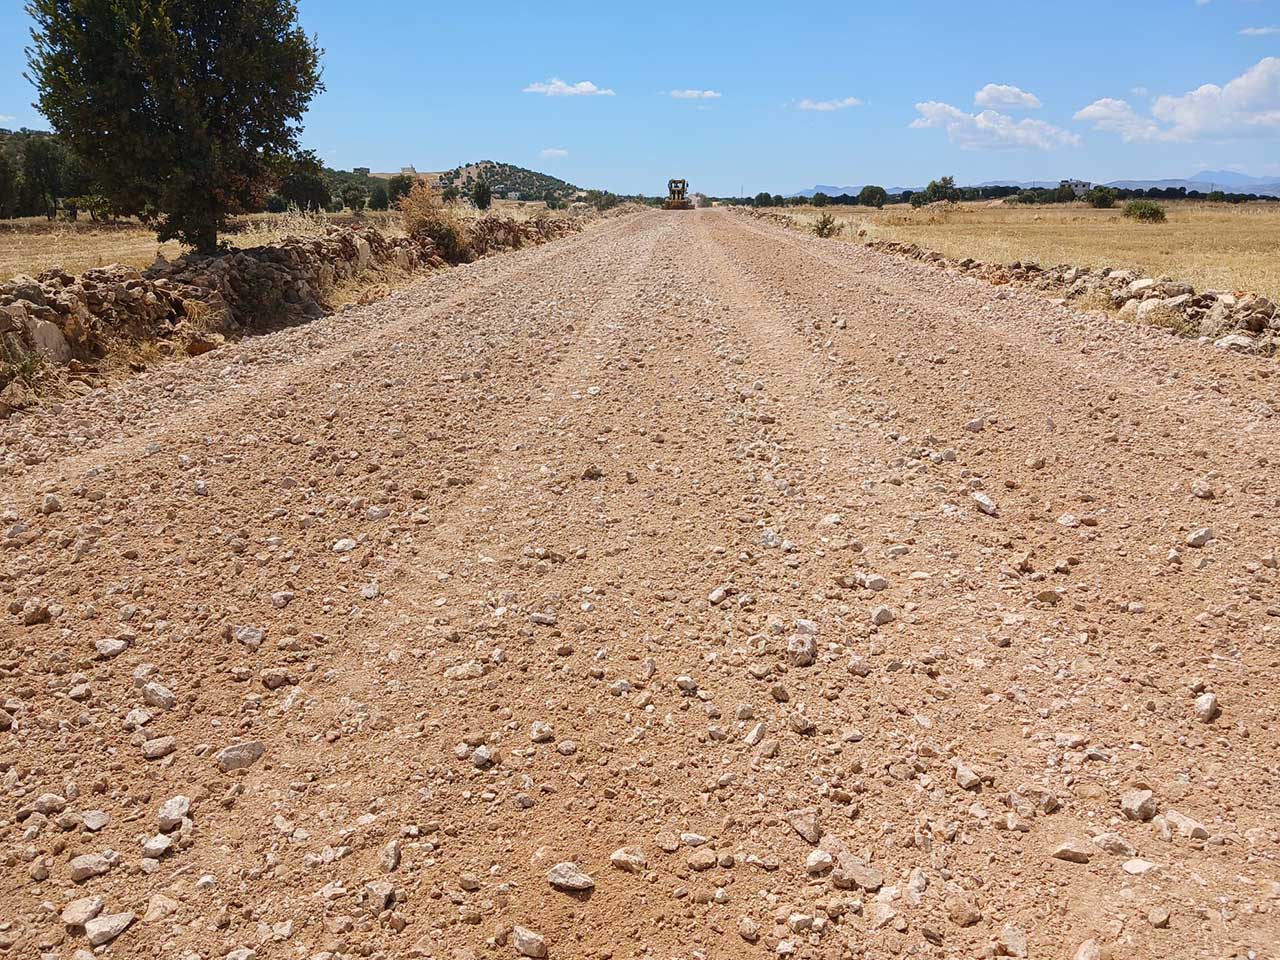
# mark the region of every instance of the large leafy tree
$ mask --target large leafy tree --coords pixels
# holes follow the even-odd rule
[[[19,182],[17,168],[5,153],[0,152],[0,218],[12,216],[17,206],[19,197]]]
[[[65,150],[56,140],[48,135],[29,139],[23,153],[23,182],[27,197],[27,202],[31,207],[45,213],[51,220],[55,216],[58,197],[62,194],[62,173],[66,161]]]
[[[331,198],[329,186],[324,176],[323,167],[313,151],[301,151],[295,156],[277,165],[283,171],[277,193],[288,203],[302,210],[324,210],[329,206]]]
[[[155,220],[160,239],[176,238],[207,254],[217,250],[219,233],[230,214],[262,204],[273,160],[296,150],[301,117],[314,95],[321,90],[318,45],[300,29],[293,0],[30,0],[26,8],[33,21],[33,46],[27,50],[29,77],[38,89],[38,106],[117,209]]]

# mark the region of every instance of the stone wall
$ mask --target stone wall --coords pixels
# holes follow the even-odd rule
[[[22,374],[40,366],[75,369],[102,359],[121,343],[153,341],[162,354],[183,352],[194,354],[213,348],[223,334],[263,329],[313,318],[326,310],[326,299],[337,285],[375,265],[393,265],[403,270],[445,266],[427,238],[389,238],[372,228],[331,227],[323,238],[289,238],[277,245],[249,248],[211,257],[190,254],[173,261],[160,260],[144,271],[118,265],[89,270],[76,277],[55,268],[34,277],[20,275],[0,285],[0,417],[31,400]]]
[[[952,259],[910,243],[872,240],[867,243],[871,248],[927,262],[957,273],[972,275],[996,285],[1018,283],[1058,293],[1067,301],[1105,298],[1122,319],[1162,326],[1186,336],[1209,338],[1220,348],[1271,354],[1280,349],[1280,312],[1272,301],[1255,293],[1214,290],[1196,291],[1191,284],[1164,277],[1145,277],[1136,271],[1107,268],[1095,271],[1088,267],[1063,265],[1045,268],[1033,262],[995,264],[969,259]]]
[[[1124,319],[1161,326],[1184,336],[1206,338],[1220,348],[1271,355],[1280,352],[1280,311],[1270,299],[1251,292],[1207,290],[1197,292],[1191,284],[1164,277],[1144,277],[1138,271],[1063,265],[1045,268],[1033,262],[987,263],[970,258],[956,259],[920,247],[916,243],[885,240],[866,240],[866,245],[872,249],[929,263],[954,273],[971,275],[996,285],[1016,283],[1059,295],[1064,300],[1095,302],[1103,298]],[[765,210],[734,207],[735,212],[794,229],[800,228],[793,218]]]

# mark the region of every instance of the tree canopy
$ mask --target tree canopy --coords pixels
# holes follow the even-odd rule
[[[288,0],[33,0],[26,7],[34,22],[27,74],[38,90],[38,106],[116,209],[155,221],[160,239],[176,238],[204,253],[214,252],[228,216],[264,203],[274,159],[296,151],[302,113],[320,89],[319,47],[298,26],[296,4]]]

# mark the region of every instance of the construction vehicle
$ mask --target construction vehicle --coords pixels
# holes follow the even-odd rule
[[[668,197],[663,208],[670,210],[688,210],[693,209],[693,204],[688,198],[688,181],[683,179],[671,179],[668,183]]]

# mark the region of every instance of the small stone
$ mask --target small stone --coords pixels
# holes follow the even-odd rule
[[[1153,791],[1146,789],[1135,789],[1126,792],[1122,795],[1120,804],[1122,813],[1127,819],[1140,822],[1149,822],[1158,812],[1157,804]]]
[[[625,872],[637,874],[641,873],[647,868],[647,859],[643,851],[635,847],[620,847],[610,855],[610,861],[612,865]]]
[[[1029,956],[1029,944],[1027,932],[1012,923],[1005,923],[999,941],[1001,947],[1005,955],[1016,958],[1025,958]]]
[[[963,763],[957,763],[955,770],[955,778],[957,783],[962,789],[969,790],[976,790],[980,788],[981,784],[981,779],[973,770]]]
[[[716,865],[717,859],[715,852],[709,848],[701,847],[692,851],[686,860],[690,868],[696,871],[704,871],[710,869]]]
[[[142,846],[142,856],[154,859],[161,859],[171,848],[174,842],[168,834],[161,833],[147,839]]]
[[[145,759],[152,760],[161,759],[176,751],[176,739],[172,736],[162,736],[145,741],[142,747],[142,752]]]
[[[1102,951],[1100,946],[1096,940],[1088,939],[1079,944],[1073,955],[1072,960],[1101,960],[1102,956]]]
[[[1076,840],[1067,840],[1054,849],[1052,853],[1053,858],[1075,863],[1084,864],[1090,862],[1090,852],[1082,843]]]
[[[544,958],[548,955],[544,935],[515,924],[512,931],[513,944],[518,954],[522,956],[534,958]]]
[[[1203,547],[1214,539],[1214,533],[1211,527],[1204,527],[1192,531],[1186,538],[1186,545],[1197,548]]]
[[[1156,907],[1149,911],[1147,917],[1148,921],[1153,928],[1159,929],[1163,929],[1168,927],[1170,919],[1170,912],[1166,909],[1162,907]]]
[[[258,761],[265,753],[265,745],[260,741],[245,741],[227,746],[215,755],[215,762],[223,774],[250,767]]]
[[[554,740],[554,729],[551,724],[540,721],[535,721],[531,724],[530,733],[531,741],[535,743],[545,743]]]
[[[143,698],[145,702],[152,706],[167,710],[171,710],[176,706],[177,698],[169,689],[154,681],[146,684],[143,688]]]
[[[1220,710],[1216,695],[1210,692],[1206,692],[1197,697],[1194,703],[1195,716],[1202,723],[1210,723],[1219,716]]]
[[[561,862],[552,867],[549,871],[547,877],[549,883],[557,889],[574,892],[584,891],[593,889],[595,885],[594,880],[588,875],[579,869],[577,865],[572,862]]]
[[[983,492],[978,491],[972,493],[971,496],[979,511],[984,514],[993,517],[999,517],[999,508],[991,498]]]
[[[60,918],[64,924],[74,927],[80,927],[100,914],[105,904],[103,898],[97,896],[80,898],[69,903],[61,912]]]
[[[1142,876],[1154,870],[1158,869],[1158,865],[1152,862],[1139,858],[1133,858],[1128,860],[1122,865],[1122,869],[1128,874],[1135,876]]]
[[[873,608],[870,614],[871,621],[874,625],[879,626],[887,624],[891,622],[895,619],[895,614],[889,607],[881,605]]]
[[[111,868],[115,858],[105,853],[96,853],[94,854],[86,854],[73,858],[69,864],[71,880],[79,882],[107,873]]]
[[[120,935],[133,921],[135,916],[131,911],[103,916],[89,920],[85,925],[85,932],[89,943],[93,946],[98,946],[110,942]]]
[[[752,943],[757,942],[760,936],[760,928],[758,923],[751,917],[744,916],[740,920],[738,927],[738,932],[741,938],[747,942]]]
[[[1168,810],[1164,815],[1164,820],[1185,838],[1194,839],[1206,839],[1210,836],[1207,828],[1200,822],[1175,810]]]
[[[788,811],[785,815],[787,821],[798,834],[808,842],[815,845],[821,840],[823,832],[821,827],[819,813],[815,807]]]
[[[332,549],[334,553],[345,553],[353,551],[357,545],[355,540],[350,538],[343,538],[334,542]]]
[[[945,907],[949,918],[960,927],[968,927],[977,924],[982,918],[981,912],[970,898],[964,895],[954,895],[946,898]]]

